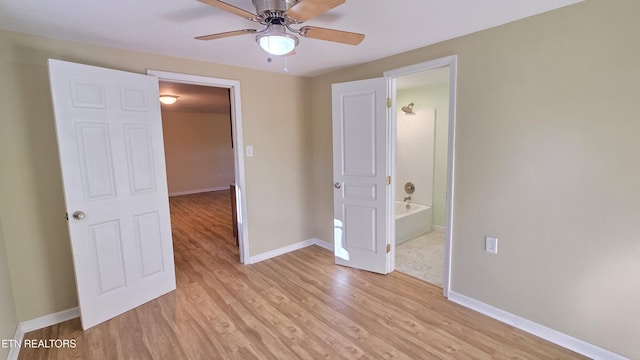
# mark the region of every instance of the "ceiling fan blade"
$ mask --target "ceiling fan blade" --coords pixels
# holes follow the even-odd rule
[[[350,32],[332,29],[317,27],[305,26],[300,29],[300,35],[304,37],[317,39],[341,43],[353,45],[357,45],[361,43],[366,36],[363,34]]]
[[[302,0],[295,5],[286,12],[287,16],[299,23],[304,22],[319,15],[324,13],[337,6],[343,4],[347,0]]]
[[[232,31],[226,32],[213,34],[195,37],[195,39],[200,40],[212,40],[217,39],[234,36],[248,34],[252,34],[257,32],[257,30],[253,29],[243,29],[241,30]]]
[[[221,9],[239,16],[252,21],[258,16],[245,10],[226,3],[218,0],[197,0],[203,3]]]

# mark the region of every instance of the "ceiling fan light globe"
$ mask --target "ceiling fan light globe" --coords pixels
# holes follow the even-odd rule
[[[261,34],[256,37],[256,40],[262,49],[268,53],[272,55],[278,56],[285,55],[291,52],[297,45],[299,41],[297,37],[284,33],[277,32],[273,33],[267,32],[268,33]]]

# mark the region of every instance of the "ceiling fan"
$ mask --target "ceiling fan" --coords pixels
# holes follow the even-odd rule
[[[256,9],[257,15],[219,0],[197,0],[203,3],[226,11],[242,17],[248,20],[264,25],[263,29],[244,29],[195,37],[199,40],[210,40],[246,34],[256,34],[256,42],[268,53],[276,56],[292,54],[299,41],[298,37],[290,33],[304,37],[354,45],[360,44],[366,35],[351,32],[312,26],[303,26],[298,29],[293,28],[292,25],[297,25],[324,13],[337,6],[343,4],[347,0],[251,0]]]

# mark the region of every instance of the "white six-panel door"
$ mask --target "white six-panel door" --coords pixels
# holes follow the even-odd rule
[[[49,69],[66,205],[82,324],[84,330],[175,289],[176,285],[168,201],[160,109],[158,98],[158,79],[153,77],[49,59]]]
[[[388,272],[389,257],[387,253],[388,235],[388,209],[387,202],[389,187],[387,183],[388,160],[387,147],[387,79],[379,78],[332,85],[334,189],[334,243],[335,263],[383,274]]]

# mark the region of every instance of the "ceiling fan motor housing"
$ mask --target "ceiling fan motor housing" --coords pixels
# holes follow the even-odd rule
[[[279,11],[284,12],[288,10],[299,2],[301,0],[252,0],[254,5],[256,9],[257,15],[260,16],[272,11]]]
[[[263,25],[263,29],[244,29],[195,37],[199,40],[210,40],[246,34],[256,34],[256,40],[264,50],[273,55],[287,55],[297,46],[298,39],[293,33],[303,37],[353,45],[359,45],[366,35],[346,31],[310,26],[303,26],[298,29],[290,27],[290,25],[299,25],[336,7],[346,2],[346,0],[251,0],[256,9],[255,13],[237,7],[220,0],[197,0],[203,3],[215,7],[246,19]]]

